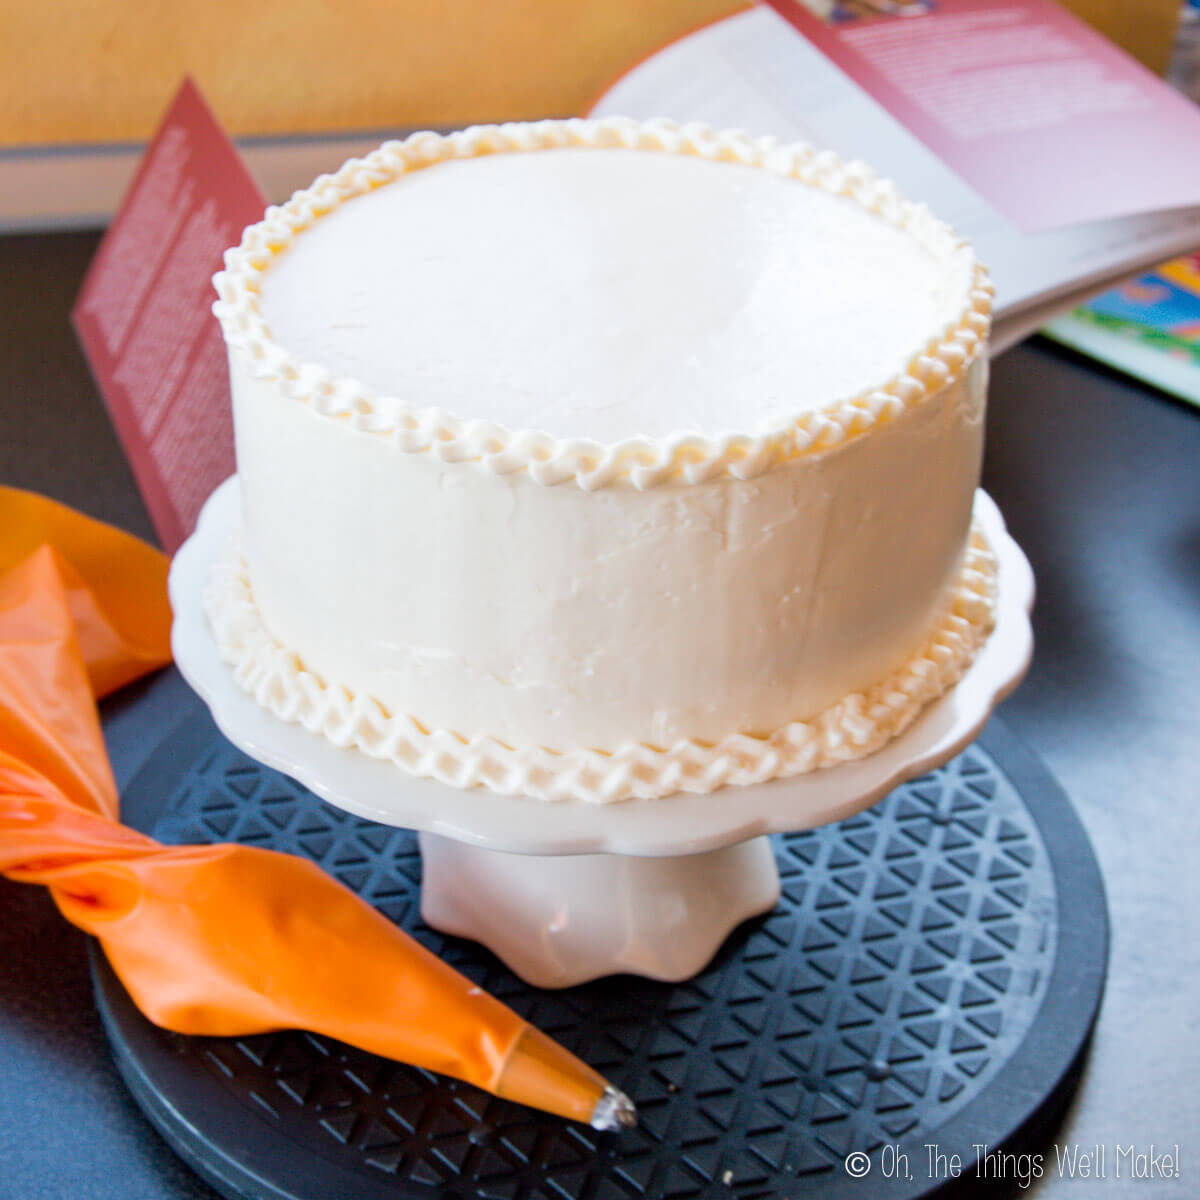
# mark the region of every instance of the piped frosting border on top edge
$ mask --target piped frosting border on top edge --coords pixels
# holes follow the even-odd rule
[[[219,298],[213,307],[229,346],[245,356],[255,377],[275,381],[285,394],[323,416],[389,439],[404,453],[428,453],[447,463],[475,463],[498,475],[524,471],[536,483],[547,487],[571,482],[588,491],[624,483],[641,490],[669,483],[699,484],[724,477],[747,480],[789,461],[832,449],[899,415],[962,376],[987,345],[994,288],[967,242],[923,206],[905,200],[892,182],[879,178],[868,166],[802,143],[781,145],[777,139],[660,119],[644,122],[615,117],[473,127],[447,135],[425,132],[385,144],[362,159],[350,159],[334,175],[324,175],[245,230],[240,245],[225,252],[225,267],[213,280]],[[453,159],[567,147],[632,149],[684,154],[765,169],[853,200],[894,227],[910,232],[929,253],[946,258],[958,253],[969,256],[971,280],[963,312],[913,355],[903,370],[881,386],[787,420],[761,433],[678,434],[662,438],[637,437],[609,443],[517,429],[375,394],[356,381],[298,359],[274,340],[259,306],[260,278],[295,237],[344,201],[391,182],[404,173]]]
[[[633,799],[659,799],[682,791],[695,794],[796,776],[868,756],[904,731],[927,705],[948,691],[968,669],[994,627],[999,565],[977,519],[943,610],[923,642],[903,665],[863,692],[850,694],[818,715],[784,725],[765,737],[734,733],[715,743],[685,740],[666,748],[634,742],[609,751],[583,748],[557,751],[538,746],[512,746],[488,736],[468,737],[453,730],[429,728],[410,715],[390,712],[377,700],[320,677],[268,632],[254,598],[237,533],[215,565],[203,602],[221,659],[232,669],[237,685],[269,713],[340,745],[392,763],[409,774],[461,788],[479,787],[506,795],[525,795],[546,801],[604,804]]]

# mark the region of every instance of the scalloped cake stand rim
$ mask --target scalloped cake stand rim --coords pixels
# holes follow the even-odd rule
[[[976,512],[1000,565],[996,627],[979,655],[955,687],[928,707],[904,733],[867,758],[796,777],[698,795],[680,794],[657,800],[598,805],[499,795],[482,789],[463,789],[408,774],[390,762],[374,759],[354,748],[344,748],[271,714],[240,688],[220,656],[203,611],[203,593],[215,559],[232,530],[241,506],[238,480],[235,475],[219,486],[205,504],[195,532],[175,555],[168,585],[174,616],[172,645],[178,669],[206,704],[224,736],[250,756],[289,775],[338,808],[373,821],[446,837],[477,847],[519,854],[609,854],[656,857],[700,854],[769,833],[812,828],[849,817],[874,803],[901,783],[943,764],[974,740],[997,705],[1017,686],[1030,664],[1033,640],[1029,617],[1035,589],[1027,559],[1007,532],[998,507],[981,489],[976,495]]]

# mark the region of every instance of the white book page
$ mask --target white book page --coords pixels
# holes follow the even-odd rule
[[[669,46],[620,79],[596,104],[593,115],[666,116],[682,121],[700,120],[719,128],[741,127],[752,133],[772,133],[784,140],[801,139],[868,162],[881,174],[894,179],[908,198],[923,201],[970,240],[991,271],[997,291],[994,349],[1003,349],[1060,311],[1117,279],[1200,245],[1200,208],[1146,214],[1034,234],[1021,233],[772,9],[758,8],[717,23]]]

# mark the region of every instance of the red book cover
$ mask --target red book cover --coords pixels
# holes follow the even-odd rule
[[[792,25],[1023,233],[1134,214],[1200,204],[1200,109],[1053,0],[767,0]]]
[[[72,312],[72,320],[164,548],[172,553],[192,531],[200,508],[215,486],[235,470],[226,350],[211,306],[215,298],[210,279],[220,267],[224,250],[239,241],[242,229],[262,216],[266,199],[193,82],[186,79],[166,114],[91,265]]]

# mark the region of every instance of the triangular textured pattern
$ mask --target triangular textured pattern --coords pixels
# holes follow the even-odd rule
[[[313,857],[328,870],[353,869],[361,893],[434,950],[604,1072],[638,1103],[643,1125],[620,1138],[565,1124],[441,1078],[297,1031],[239,1039],[196,1039],[160,1034],[240,1103],[333,1161],[387,1180],[399,1200],[446,1195],[532,1200],[539,1197],[710,1198],[818,1196],[844,1174],[844,1156],[904,1138],[937,1141],[939,1127],[982,1091],[1017,1050],[1043,1001],[1056,952],[1057,897],[1042,837],[1010,783],[977,748],[841,824],[773,839],[785,893],[776,911],[737,930],[705,972],[677,986],[622,976],[552,993],[529,988],[483,948],[430,931],[419,918],[419,866],[415,836],[343,813],[224,743],[171,792],[156,830],[182,842],[242,837]],[[938,825],[922,844],[907,841],[923,868],[901,898],[879,896],[873,882],[889,874],[913,811],[947,811],[967,783],[987,783],[988,799]],[[973,897],[961,914],[941,905],[943,868]],[[1020,877],[991,880],[989,866],[1000,855]],[[1002,852],[1016,842],[1032,850],[1029,867]],[[973,855],[973,876],[947,864],[963,854]],[[283,805],[292,815],[282,823],[269,818]],[[1002,924],[1004,940],[987,936]]]

